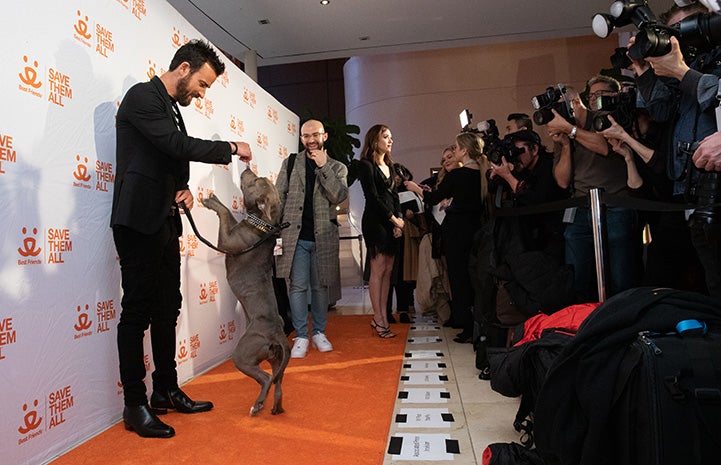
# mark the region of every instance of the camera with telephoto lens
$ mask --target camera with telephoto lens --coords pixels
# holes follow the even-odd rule
[[[598,132],[602,131],[611,127],[611,123],[608,118],[609,114],[627,133],[632,133],[635,115],[636,103],[636,92],[634,87],[628,87],[624,91],[616,93],[615,95],[599,96],[594,102],[590,102],[590,109],[595,112],[592,122],[593,129]]]
[[[471,132],[479,135],[484,143],[484,153],[490,162],[494,164],[501,164],[501,158],[505,157],[507,162],[514,164],[522,150],[516,148],[514,143],[506,138],[502,140],[499,136],[499,131],[494,119],[490,119],[479,122],[474,129],[471,124],[472,116],[468,110],[463,110],[459,116],[462,128],[462,132]]]
[[[531,104],[536,111],[533,114],[533,121],[539,125],[545,125],[553,119],[554,115],[551,110],[555,110],[566,120],[571,124],[575,124],[575,118],[573,108],[566,89],[560,82],[556,87],[548,87],[544,93],[536,96],[531,99]]]
[[[678,39],[685,57],[693,58],[700,53],[708,51],[721,44],[721,16],[712,14],[697,14],[687,17],[676,23],[669,26],[660,24],[648,5],[647,0],[620,0],[613,3],[610,8],[610,14],[596,14],[592,21],[592,27],[597,36],[604,38],[608,37],[614,28],[634,24],[639,31],[635,37],[635,43],[629,48],[628,53],[633,60],[641,60],[647,57],[656,57],[668,54],[671,50],[670,38],[674,36]]]

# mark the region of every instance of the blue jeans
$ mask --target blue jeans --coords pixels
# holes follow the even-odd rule
[[[641,251],[641,236],[637,224],[637,214],[635,210],[620,208],[607,208],[605,212],[605,225],[603,229],[604,253],[606,260],[604,266],[606,282],[606,298],[636,285]],[[566,255],[566,263],[574,266],[574,283],[578,302],[592,302],[598,300],[594,246],[590,208],[577,208],[573,223],[567,224],[564,234]]]
[[[325,333],[329,300],[328,286],[320,283],[315,242],[303,240],[298,240],[295,250],[290,274],[289,295],[292,322],[296,332],[296,337],[308,338],[308,291],[310,288],[311,300],[311,311],[312,331],[314,335],[318,333]]]

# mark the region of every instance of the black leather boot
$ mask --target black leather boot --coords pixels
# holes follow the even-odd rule
[[[165,391],[154,391],[151,397],[150,402],[151,407],[159,414],[167,413],[167,409],[173,409],[180,413],[198,413],[208,411],[214,407],[211,401],[192,401],[179,387]]]
[[[147,404],[139,406],[125,406],[123,414],[124,425],[126,430],[135,431],[140,437],[161,438],[170,438],[176,433],[172,427],[162,422],[151,410]]]

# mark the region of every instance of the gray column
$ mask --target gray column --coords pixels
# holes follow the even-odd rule
[[[257,82],[257,54],[255,50],[247,50],[244,54],[244,60],[243,58],[244,67],[244,71],[246,75],[250,77],[253,81]]]

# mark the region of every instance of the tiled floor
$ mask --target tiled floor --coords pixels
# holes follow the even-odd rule
[[[452,341],[458,330],[443,328],[439,321],[418,315],[412,323],[393,416],[389,418],[390,432],[384,465],[452,463],[462,465],[481,464],[481,453],[489,443],[519,441],[519,434],[511,427],[519,404],[518,399],[506,398],[491,390],[489,382],[478,379],[474,353],[471,344],[459,344]],[[343,314],[372,314],[367,287],[363,287],[360,269],[360,242],[354,239],[341,240],[342,298],[336,304],[336,312]],[[356,234],[349,229],[346,219],[341,217],[341,237],[351,237]]]

